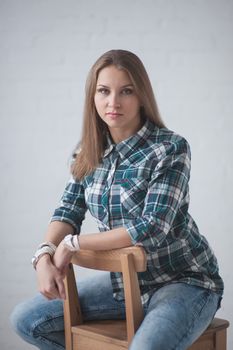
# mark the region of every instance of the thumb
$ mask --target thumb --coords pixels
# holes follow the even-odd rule
[[[61,277],[57,278],[56,282],[58,291],[59,293],[60,298],[64,300],[66,299],[65,286],[63,280],[64,276],[62,274]]]

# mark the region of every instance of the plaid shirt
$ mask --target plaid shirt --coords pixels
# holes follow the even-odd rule
[[[160,129],[147,120],[142,128],[133,136],[117,144],[112,143],[110,139],[101,163],[93,173],[87,176],[81,181],[72,180],[68,183],[61,200],[60,205],[55,211],[51,221],[63,221],[71,224],[78,234],[87,209],[88,209],[97,222],[100,231],[104,231],[119,227],[125,227],[134,245],[142,245],[147,253],[147,271],[138,274],[143,304],[146,303],[155,290],[168,283],[182,282],[206,288],[222,294],[223,290],[223,283],[218,271],[217,261],[206,239],[200,234],[194,221],[188,212],[189,200],[190,152],[189,145],[184,138],[165,128]],[[124,299],[122,277],[120,273],[111,273],[114,296],[117,300]]]

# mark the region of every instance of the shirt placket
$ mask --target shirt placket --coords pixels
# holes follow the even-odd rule
[[[117,153],[115,151],[112,155],[109,160],[111,165],[110,164],[109,172],[107,177],[105,187],[102,196],[101,201],[104,208],[105,214],[106,212],[105,219],[105,224],[108,225],[109,229],[113,228],[112,227],[110,218],[111,216],[110,210],[111,196],[111,188],[114,178],[115,173],[117,166],[119,157]]]

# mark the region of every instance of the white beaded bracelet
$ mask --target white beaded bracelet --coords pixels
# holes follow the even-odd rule
[[[51,242],[49,241],[45,242],[44,242],[39,245],[37,249],[37,250],[46,246],[52,247],[51,248],[54,252],[55,253],[57,246]]]
[[[42,242],[38,247],[33,257],[32,258],[31,262],[34,268],[36,269],[36,266],[39,260],[43,255],[48,254],[52,257],[55,253],[57,247],[51,242]]]
[[[65,236],[64,240],[63,238],[63,243],[70,251],[74,251],[74,252],[79,250],[80,248],[78,237],[77,233],[76,235],[68,234],[70,235]]]

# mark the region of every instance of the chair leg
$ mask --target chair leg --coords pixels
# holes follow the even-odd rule
[[[66,299],[64,302],[64,318],[65,332],[65,336],[66,350],[71,350],[73,349],[72,338],[71,327],[74,325],[82,324],[82,317],[81,310],[78,297],[78,293],[75,281],[75,277],[73,267],[71,263],[68,268],[67,276],[66,276],[64,280],[66,295]]]
[[[226,350],[227,348],[226,340],[227,338],[227,330],[225,329],[223,329],[217,332],[216,333],[216,342],[215,346],[216,350]]]

